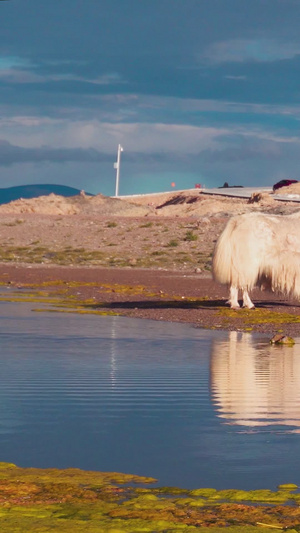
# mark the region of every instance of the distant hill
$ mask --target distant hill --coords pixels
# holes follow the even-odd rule
[[[67,197],[75,196],[80,194],[80,190],[75,188],[62,185],[48,184],[36,184],[30,185],[18,186],[6,188],[0,188],[0,205],[5,204],[10,202],[21,198],[28,199],[51,194],[52,193],[62,196]]]

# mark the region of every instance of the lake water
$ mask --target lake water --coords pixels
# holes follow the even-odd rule
[[[280,483],[300,483],[300,344],[290,347],[270,347],[268,337],[232,332],[214,332],[197,329],[185,325],[125,318],[43,312],[32,312],[33,304],[0,302],[0,460],[24,466],[49,467],[74,467],[104,471],[116,471],[157,477],[160,485],[172,485],[190,488],[200,487],[231,488],[274,488]]]

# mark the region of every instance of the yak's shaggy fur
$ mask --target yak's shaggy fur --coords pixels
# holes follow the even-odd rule
[[[230,286],[230,294],[229,302],[232,308],[239,307],[238,300],[238,289],[243,290],[243,305],[250,308],[254,306],[248,294],[254,287],[268,288],[300,299],[300,211],[291,215],[283,216],[254,213],[239,215],[231,218],[217,241],[213,256],[213,274],[216,281]]]

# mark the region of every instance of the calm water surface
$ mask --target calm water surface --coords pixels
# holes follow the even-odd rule
[[[13,462],[21,466],[52,467],[77,467],[87,469],[125,472],[157,477],[160,485],[175,485],[190,488],[209,486],[217,488],[275,488],[277,484],[287,482],[300,483],[300,344],[290,347],[275,347],[268,344],[268,337],[231,332],[211,332],[184,325],[116,317],[32,312],[32,304],[2,302],[0,306],[0,460]]]

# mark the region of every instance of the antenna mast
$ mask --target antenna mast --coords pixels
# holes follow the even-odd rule
[[[118,162],[114,163],[114,167],[116,170],[116,181],[115,196],[118,197],[119,195],[119,186],[120,170],[121,156],[121,152],[123,152],[123,148],[119,143],[118,147],[117,156],[117,161]]]

